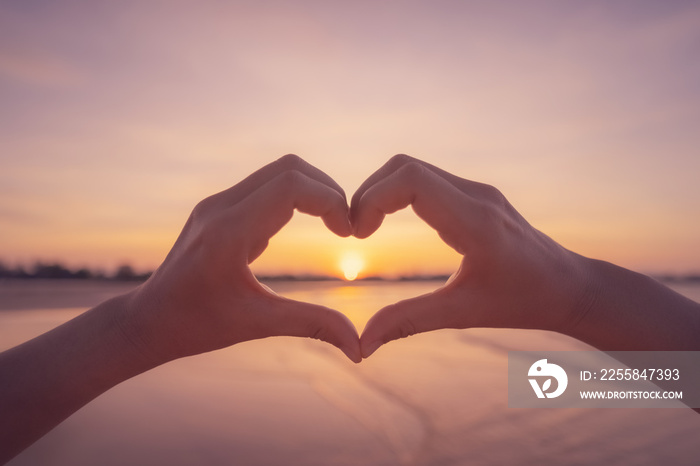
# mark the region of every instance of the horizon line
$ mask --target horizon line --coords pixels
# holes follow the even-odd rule
[[[124,264],[116,268],[114,272],[108,273],[101,269],[96,270],[85,267],[73,269],[59,263],[48,263],[37,261],[29,271],[23,265],[17,265],[13,268],[7,267],[0,259],[0,279],[83,279],[129,281],[146,281],[154,271],[138,272],[128,264]],[[292,273],[288,272],[272,273],[253,273],[259,281],[336,281],[349,283],[355,282],[390,281],[447,281],[452,274],[443,272],[433,273],[392,274],[388,275],[377,274],[359,277],[353,280],[348,280],[337,275],[318,273]],[[645,273],[651,277],[662,282],[700,282],[700,272],[675,273],[663,272]]]

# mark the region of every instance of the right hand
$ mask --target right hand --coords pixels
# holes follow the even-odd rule
[[[274,336],[289,336],[310,337],[325,341],[337,347],[356,363],[361,360],[357,332],[347,317],[336,311],[319,305],[291,300],[275,294],[256,280],[248,265],[266,249],[269,240],[291,219],[295,210],[321,217],[327,227],[339,236],[349,236],[351,232],[345,195],[341,188],[326,174],[294,155],[288,155],[262,168],[231,188],[209,197],[198,204],[164,262],[147,281],[130,295],[128,311],[122,325],[130,338],[145,355],[160,363],[173,359],[226,347],[240,342]]]
[[[393,340],[422,332],[445,328],[493,327],[504,328],[531,328],[563,331],[574,325],[586,313],[587,291],[587,275],[583,258],[567,250],[533,227],[516,211],[499,191],[491,186],[463,179],[424,162],[405,155],[398,155],[391,159],[360,186],[352,198],[351,215],[355,237],[366,238],[378,229],[386,215],[411,205],[417,215],[438,232],[443,241],[463,256],[459,269],[444,286],[428,294],[396,303],[383,308],[370,319],[361,337],[362,357],[368,357],[381,345]]]

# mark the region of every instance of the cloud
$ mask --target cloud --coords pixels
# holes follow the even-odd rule
[[[0,50],[0,77],[26,84],[50,87],[70,87],[79,85],[84,82],[84,75],[73,65],[56,57],[36,52]]]

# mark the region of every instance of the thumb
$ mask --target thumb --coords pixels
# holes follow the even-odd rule
[[[431,293],[398,302],[387,306],[378,311],[368,322],[360,339],[360,346],[363,359],[367,358],[385,343],[416,334],[444,328],[462,328],[458,323],[456,318],[458,314],[454,300],[450,294],[442,288]]]
[[[322,306],[293,300],[276,296],[273,304],[268,309],[272,314],[266,324],[268,328],[266,333],[270,336],[284,336],[307,337],[324,341],[337,347],[353,362],[358,363],[362,361],[357,330],[349,319],[341,313],[332,309]]]

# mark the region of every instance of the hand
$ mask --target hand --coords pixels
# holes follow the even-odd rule
[[[530,225],[509,203],[499,191],[491,186],[462,179],[424,162],[404,155],[393,158],[364,182],[352,197],[351,214],[355,237],[366,238],[378,229],[386,215],[411,205],[418,216],[436,230],[444,242],[463,256],[459,269],[444,286],[431,293],[387,306],[376,313],[369,321],[361,337],[362,356],[366,358],[384,343],[418,333],[444,328],[494,327],[505,328],[533,328],[563,331],[574,325],[586,313],[587,272],[581,257],[565,249]]]
[[[244,341],[281,335],[317,338],[339,347],[353,362],[361,361],[357,331],[343,314],[321,306],[294,301],[277,295],[258,282],[248,267],[265,249],[269,239],[291,219],[295,208],[302,212],[321,217],[331,231],[343,237],[351,235],[347,204],[344,192],[329,176],[294,155],[287,155],[257,171],[232,188],[207,198],[197,205],[165,261],[146,282],[133,293],[129,300],[131,312],[124,329],[144,354],[160,362],[226,347]]]
[[[321,306],[293,301],[276,295],[258,282],[249,269],[249,264],[264,251],[270,238],[290,220],[295,209],[321,217],[330,230],[343,237],[351,234],[347,203],[342,189],[326,175],[297,157],[289,155],[259,170],[234,187],[206,199],[195,208],[175,244],[163,263],[145,283],[130,293],[112,298],[50,331],[0,354],[0,452],[0,465],[7,461],[88,402],[123,381],[173,359],[213,350],[249,340],[279,335],[314,337],[337,346],[354,362],[361,361],[358,335],[352,323],[342,314]]]

